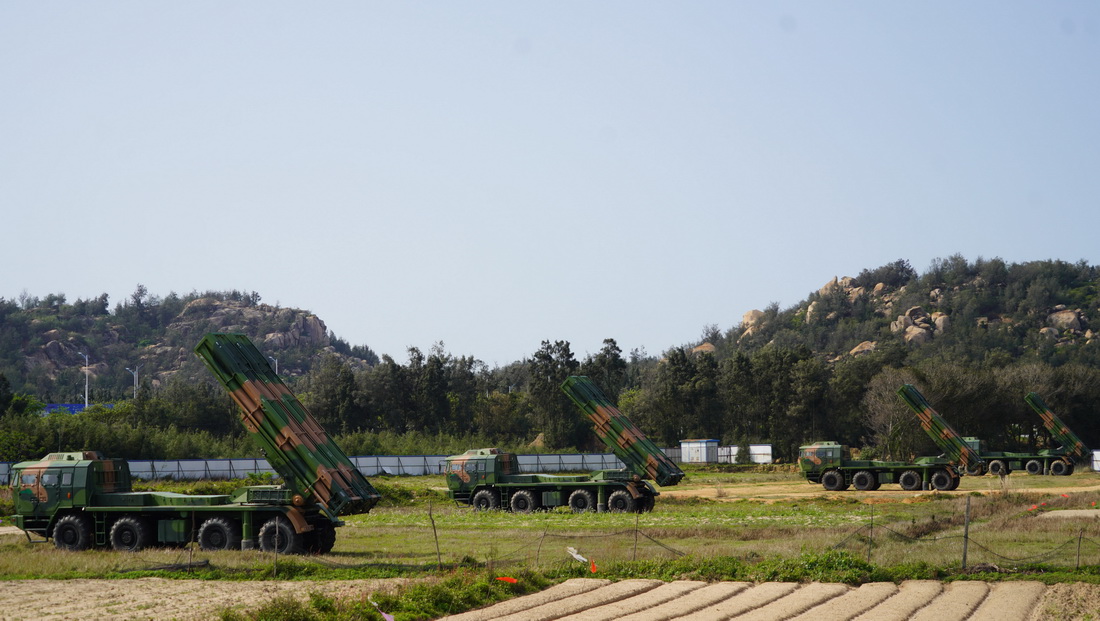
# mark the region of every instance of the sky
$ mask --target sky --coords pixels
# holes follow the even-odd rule
[[[652,355],[698,341],[707,325],[729,330],[751,309],[794,306],[831,279],[905,259],[920,273],[939,257],[1100,262],[1100,2],[624,2],[189,2],[4,2],[0,13],[0,297],[66,295],[68,302],[108,294],[111,309],[143,284],[152,295],[229,290],[256,291],[265,303],[311,310],[340,338],[405,362],[408,346],[476,357],[493,368],[532,356],[544,341],[568,340],[577,359],[599,352],[606,338]]]

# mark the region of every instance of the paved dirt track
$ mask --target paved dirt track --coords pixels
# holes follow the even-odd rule
[[[1083,584],[1047,586],[1038,582],[989,583],[973,581],[945,583],[930,581],[908,581],[901,584],[871,583],[856,587],[836,584],[750,583],[737,582],[711,583],[688,581],[669,583],[651,580],[628,580],[615,583],[594,579],[573,579],[539,593],[445,618],[449,621],[485,621],[501,619],[519,621],[582,620],[663,621],[675,619],[694,620],[797,621],[889,621],[893,620],[944,621],[1033,621],[1049,619],[1093,619],[1100,609],[1100,586]]]

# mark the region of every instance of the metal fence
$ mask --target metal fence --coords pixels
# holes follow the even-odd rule
[[[134,460],[127,460],[132,476],[145,480],[164,479],[186,480],[243,478],[249,475],[277,474],[265,458],[239,458],[235,459]],[[446,455],[403,455],[399,456],[358,456],[349,458],[357,469],[366,476],[391,475],[408,475],[413,476],[444,473]],[[534,454],[516,456],[522,472],[545,472],[584,471],[624,468],[624,464],[614,454]],[[0,485],[10,485],[11,463],[0,463]]]

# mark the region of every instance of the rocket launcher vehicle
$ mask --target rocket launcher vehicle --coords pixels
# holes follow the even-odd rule
[[[1066,426],[1045,403],[1041,397],[1035,392],[1030,392],[1025,396],[1025,400],[1042,418],[1044,426],[1054,439],[1061,444],[1061,450],[1065,456],[1079,463],[1087,463],[1091,458],[1090,452],[1081,439]]]
[[[587,376],[569,376],[561,388],[594,424],[596,434],[626,466],[629,470],[643,479],[655,481],[660,486],[676,485],[684,476],[684,472],[673,462],[626,417],[617,408]]]
[[[970,472],[982,467],[984,462],[978,453],[965,442],[953,428],[932,407],[922,394],[912,384],[905,384],[896,392],[916,414],[924,430],[944,453],[946,457],[965,472]]]
[[[266,358],[244,334],[211,333],[204,336],[195,348],[196,353],[241,408],[241,419],[256,444],[265,454],[273,469],[281,475],[286,486],[294,494],[295,504],[315,503],[334,522],[338,515],[368,512],[380,499],[380,494],[356,468],[293,393],[272,370]]]

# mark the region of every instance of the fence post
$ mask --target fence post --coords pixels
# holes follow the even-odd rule
[[[870,565],[871,559],[873,543],[874,514],[874,504],[870,504],[871,511],[870,524],[868,540],[867,557],[867,561]]]
[[[1083,530],[1080,530],[1079,533],[1077,544],[1076,570],[1080,570],[1081,549],[1081,545],[1083,533]]]
[[[968,548],[969,538],[968,534],[969,532],[970,513],[971,501],[971,497],[967,495],[966,503],[966,507],[964,523],[964,538],[962,560],[962,569],[966,571],[967,565]]]

